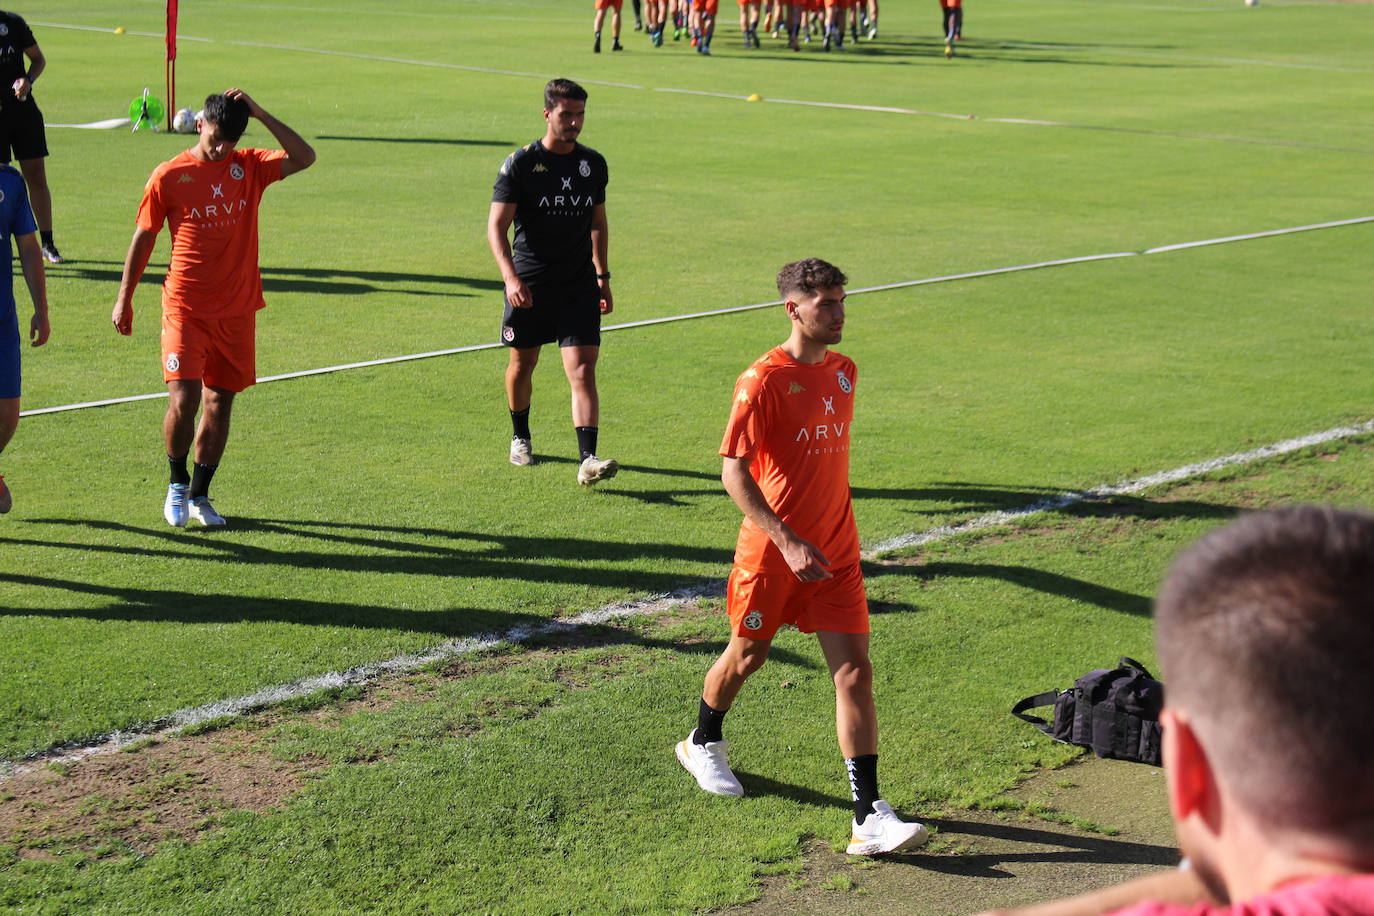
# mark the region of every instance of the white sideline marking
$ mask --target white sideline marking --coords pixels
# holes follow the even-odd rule
[[[249,713],[323,690],[370,683],[383,676],[415,670],[428,665],[505,645],[522,643],[541,636],[570,633],[582,627],[601,625],[613,620],[669,609],[692,599],[724,594],[724,582],[710,585],[689,587],[628,602],[607,605],[573,616],[450,641],[416,652],[264,688],[251,694],[176,711],[162,718],[87,740],[72,742],[16,760],[0,760],[0,780],[58,761],[73,761],[116,751],[142,738],[165,735],[222,717]],[[1110,485],[1058,495],[1015,510],[993,512],[964,522],[885,540],[862,554],[867,559],[896,549],[927,544],[961,534],[983,530],[1076,503],[1139,492],[1147,488],[1353,436],[1374,432],[1374,418],[1352,426],[1340,427]]]
[[[1216,470],[1288,453],[1312,446],[1374,432],[1374,418],[1352,426],[1340,427],[1181,467],[1110,485],[1103,485],[1087,490],[1062,493],[1018,509],[993,512],[957,524],[938,527],[925,532],[904,535],[876,544],[864,554],[869,558],[899,549],[927,544],[954,536],[999,526],[1033,515],[1066,507],[1077,503],[1136,493],[1161,484],[1180,481]]]
[[[885,284],[849,290],[851,295],[1019,272],[1059,266],[1139,256],[1273,236],[1374,222],[1374,215],[1276,230],[1210,239],[1153,248],[1140,252],[1119,252],[1066,258]],[[494,342],[433,351],[374,359],[261,377],[256,382],[263,383],[469,352],[501,348],[501,344]],[[781,299],[764,302],[617,324],[602,327],[605,332],[715,316],[781,305]],[[20,417],[27,417],[169,397],[166,391],[55,406],[21,411]]]
[[[44,126],[54,128],[104,129],[112,129],[130,126],[131,122],[129,118],[121,117],[82,124],[65,124],[49,123]]]
[[[665,610],[706,594],[723,594],[724,582],[703,586],[689,587],[628,602],[607,605],[573,616],[445,642],[420,651],[264,688],[253,693],[200,706],[178,710],[161,718],[86,740],[72,742],[16,760],[0,760],[0,781],[55,761],[74,761],[115,751],[143,738],[165,735],[223,717],[246,714],[324,690],[367,684],[387,675],[407,672],[440,662],[506,645],[526,642],[539,637],[570,633],[585,627],[598,626],[617,619]]]

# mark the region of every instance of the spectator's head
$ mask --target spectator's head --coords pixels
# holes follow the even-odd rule
[[[1215,893],[1236,895],[1237,837],[1264,844],[1278,853],[1374,869],[1374,619],[1374,514],[1314,507],[1297,507],[1249,515],[1204,537],[1177,560],[1163,583],[1156,605],[1157,642],[1167,699],[1164,716],[1165,764],[1180,844]]]
[[[584,122],[587,93],[580,85],[570,79],[556,78],[546,84],[544,92],[544,114],[548,127],[548,134],[556,143],[570,144],[576,141]]]

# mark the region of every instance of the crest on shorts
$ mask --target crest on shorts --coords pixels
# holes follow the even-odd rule
[[[165,363],[167,371],[172,372],[178,371],[180,366],[178,353],[170,353],[166,358],[166,362]]]
[[[236,180],[241,180],[244,176],[244,169],[237,163],[232,163],[229,170],[232,178]]]
[[[591,169],[589,163],[586,159],[582,159],[579,163],[578,170],[580,175],[585,178],[591,176]]]
[[[8,26],[4,24],[0,24],[0,36],[5,36],[9,34]]]
[[[842,370],[837,370],[837,376],[838,384],[843,393],[849,394],[853,392],[852,384],[848,379]]]
[[[507,342],[511,342],[514,340],[515,334],[513,327],[505,324],[502,329],[502,338]]]
[[[742,623],[745,628],[751,630],[759,630],[763,624],[763,616],[759,610],[752,610],[743,619]]]

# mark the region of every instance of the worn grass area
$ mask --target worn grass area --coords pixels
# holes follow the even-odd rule
[[[1136,816],[1125,809],[1065,810],[1055,800],[1070,784],[1061,777],[1010,802],[1001,795],[1026,774],[1075,756],[1005,713],[1012,703],[1128,653],[1152,665],[1148,604],[1155,582],[1177,549],[1240,511],[1299,500],[1363,506],[1374,502],[1374,441],[1365,440],[1127,500],[1115,500],[974,538],[953,540],[870,567],[886,795],[904,811],[948,826],[929,851],[880,866],[919,869],[900,878],[868,876],[864,863],[831,861],[846,840],[847,805],[828,715],[830,686],[813,639],[785,633],[727,722],[733,761],[749,796],[742,801],[702,795],[674,761],[670,745],[687,728],[700,675],[721,642],[715,602],[622,628],[606,629],[389,680],[368,690],[313,697],[286,709],[75,763],[55,764],[8,781],[0,798],[0,842],[10,882],[0,902],[29,911],[145,912],[165,907],[175,887],[177,913],[321,910],[561,912],[686,911],[752,899],[853,892],[891,879],[920,897],[920,870],[968,877],[1005,850],[995,841],[1049,843],[1062,824],[1080,848],[1128,865],[1168,864],[1168,847],[1108,841]],[[986,903],[1018,897],[990,884]]]

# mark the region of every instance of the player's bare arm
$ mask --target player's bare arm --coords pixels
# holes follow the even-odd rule
[[[30,321],[30,345],[34,347],[41,346],[48,340],[50,334],[49,311],[47,298],[43,258],[37,233],[29,233],[17,238],[22,271],[33,303],[33,314]]]
[[[112,322],[117,332],[127,336],[132,334],[133,322],[132,298],[135,289],[140,280],[155,247],[157,234],[136,226],[126,258],[120,287],[112,315]]]
[[[789,567],[799,580],[810,582],[832,578],[828,560],[822,552],[811,543],[799,537],[769,506],[763,493],[749,471],[750,461],[746,459],[725,457],[723,461],[722,482],[727,492],[746,517],[760,528],[780,550]]]
[[[227,98],[242,100],[248,105],[250,116],[260,121],[270,132],[286,154],[281,166],[283,179],[311,166],[316,160],[316,151],[298,133],[268,113],[245,92],[238,88],[230,88],[223,93]]]
[[[610,271],[608,257],[608,222],[604,203],[594,207],[591,233],[593,248],[593,262],[599,285],[601,304],[600,309],[603,315],[613,312],[613,300],[610,282]]]
[[[29,59],[30,65],[25,75],[13,83],[12,90],[15,98],[21,101],[25,100],[31,92],[33,84],[46,67],[46,60],[38,45],[34,45],[23,50],[24,55]]]
[[[978,916],[1100,916],[1147,901],[1167,903],[1182,907],[1205,903],[1217,904],[1193,869],[1180,868],[1166,872],[1147,876],[1072,897],[1011,909],[984,912]]]
[[[528,288],[516,272],[508,234],[515,217],[518,205],[514,203],[491,202],[487,230],[489,246],[501,272],[505,288],[506,299],[513,308],[530,308],[533,303]]]

